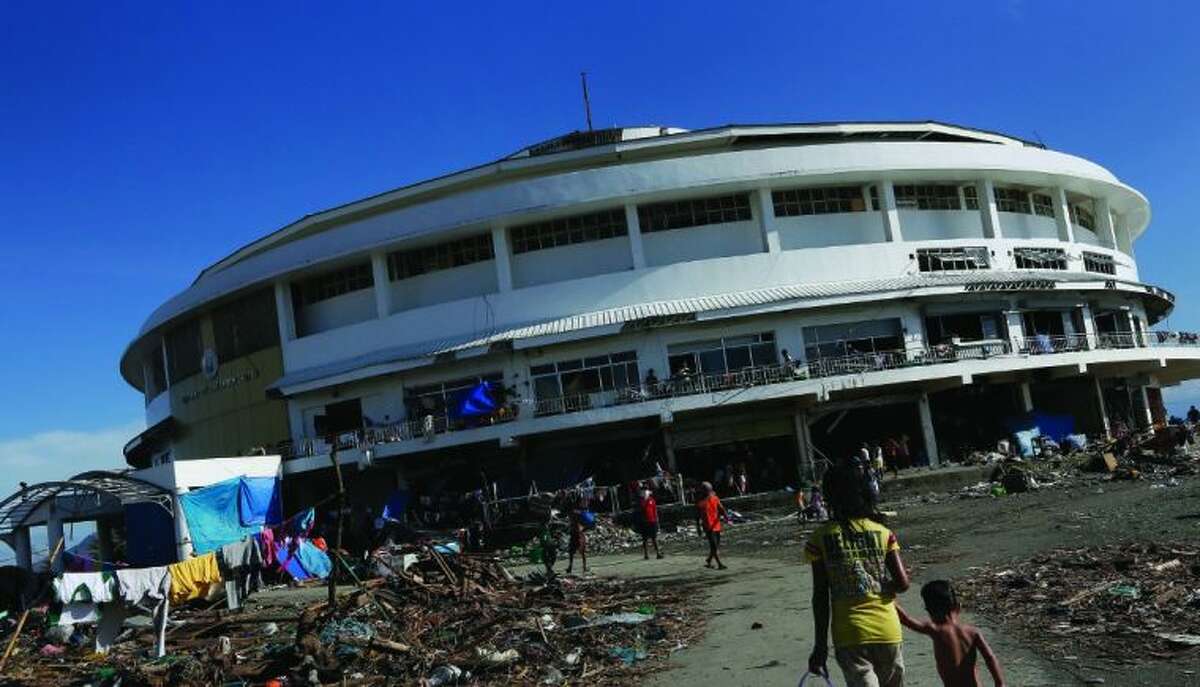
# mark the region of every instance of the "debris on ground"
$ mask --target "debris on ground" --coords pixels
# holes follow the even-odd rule
[[[1200,544],[1193,542],[1179,545],[1131,544],[1075,549],[1057,549],[998,572],[980,571],[958,585],[971,611],[984,614],[1050,656],[1086,654],[1116,663],[1135,665],[1147,658],[1173,658],[1200,652]]]
[[[361,582],[349,593],[343,588],[334,611],[323,600],[260,611],[239,612],[181,609],[173,613],[167,641],[168,656],[152,659],[151,629],[127,631],[107,657],[89,656],[88,643],[73,646],[57,633],[26,630],[5,676],[22,684],[164,685],[259,684],[313,685],[338,683],[345,676],[358,675],[354,684],[556,684],[586,680],[590,685],[629,684],[662,667],[668,654],[693,642],[703,631],[703,620],[695,610],[698,590],[685,584],[593,578],[579,579],[531,574],[525,580],[514,577],[493,555],[442,555],[429,546],[400,546],[376,552],[362,569],[387,568],[388,574]]]

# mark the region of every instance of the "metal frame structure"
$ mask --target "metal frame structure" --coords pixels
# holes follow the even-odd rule
[[[166,489],[123,473],[106,471],[89,471],[75,476],[65,481],[50,481],[27,486],[0,502],[0,537],[6,537],[12,534],[19,528],[27,525],[26,520],[47,501],[65,496],[76,497],[97,496],[97,507],[103,497],[110,497],[122,506],[134,503],[156,503],[169,513],[173,513],[170,492]],[[71,516],[79,516],[83,512],[73,512]]]

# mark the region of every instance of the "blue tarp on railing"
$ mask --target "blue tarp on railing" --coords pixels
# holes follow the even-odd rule
[[[268,480],[271,494],[267,492],[267,484],[254,477],[252,484],[247,478],[237,477],[186,493],[179,497],[187,522],[195,554],[202,554],[217,549],[226,544],[238,541],[261,530],[263,525],[277,524],[280,520],[279,513],[278,479],[272,478],[260,478]]]

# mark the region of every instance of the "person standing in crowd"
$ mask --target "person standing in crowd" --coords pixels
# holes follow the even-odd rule
[[[900,556],[896,536],[878,521],[875,498],[865,470],[855,461],[836,466],[825,475],[823,490],[833,518],[814,532],[805,547],[806,558],[811,564],[813,579],[812,602],[816,642],[809,659],[809,671],[827,677],[828,641],[831,629],[836,658],[848,687],[904,687],[901,627],[895,604],[895,596],[909,588],[909,579]]]
[[[553,569],[558,556],[559,537],[555,527],[555,510],[551,508],[538,537],[541,550],[541,560],[545,569],[546,578],[553,578],[555,574]]]
[[[704,535],[709,545],[709,553],[706,559],[705,567],[712,568],[714,561],[720,570],[726,569],[719,556],[720,541],[722,528],[722,521],[727,517],[725,509],[714,491],[713,485],[705,481],[702,485],[702,497],[697,502],[696,522],[698,531]]]
[[[900,466],[899,453],[899,442],[893,437],[890,436],[884,439],[883,444],[884,459],[887,469],[894,474],[894,477],[898,479]]]
[[[897,455],[899,464],[901,468],[905,469],[913,467],[913,462],[910,447],[910,438],[906,433],[902,433],[897,443]]]
[[[746,462],[742,462],[737,466],[734,483],[737,495],[744,496],[748,494],[748,475]]]
[[[657,559],[662,559],[663,555],[660,550],[657,540],[659,529],[657,502],[653,490],[649,484],[644,484],[641,494],[640,506],[641,516],[641,531],[644,560],[649,560],[648,545],[652,542]]]
[[[568,575],[572,573],[575,557],[578,553],[582,562],[582,571],[585,576],[588,572],[587,555],[587,535],[586,530],[589,525],[587,520],[594,517],[589,510],[589,501],[585,498],[581,498],[576,507],[570,510],[570,536],[568,550],[569,557],[566,571]]]
[[[1200,425],[1200,410],[1193,404],[1189,409],[1186,416],[1189,423],[1193,425]]]

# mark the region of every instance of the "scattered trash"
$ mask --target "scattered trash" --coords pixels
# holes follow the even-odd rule
[[[575,648],[569,653],[565,655],[564,660],[568,666],[574,666],[579,663],[583,652],[581,648]]]
[[[1141,595],[1137,586],[1119,584],[1113,586],[1108,589],[1108,593],[1113,596],[1123,597],[1130,599],[1138,599]]]
[[[642,650],[629,647],[614,647],[609,651],[612,656],[620,660],[627,666],[631,666],[636,662],[647,658],[646,652]]]
[[[494,666],[506,665],[519,660],[520,654],[514,649],[509,649],[502,651],[493,651],[480,647],[476,647],[476,656],[485,663]]]
[[[1103,646],[1103,659],[1120,663],[1145,661],[1146,656],[1171,659],[1182,647],[1200,646],[1200,635],[1195,634],[1195,617],[1200,598],[1194,570],[1200,570],[1200,546],[1189,542],[1176,544],[1140,543],[1048,551],[995,574],[980,569],[958,586],[969,608],[1003,624],[1006,629],[1040,650],[1044,655],[1073,656],[1081,645]],[[1137,634],[1139,641],[1109,641],[1114,637],[1126,637]]]
[[[261,631],[264,636],[272,636],[279,632],[279,628],[276,622],[269,622],[264,625]]]
[[[565,677],[561,671],[552,666],[548,666],[545,671],[540,684],[547,685],[558,685],[565,681]]]
[[[454,685],[462,681],[470,680],[472,674],[453,665],[444,665],[435,669],[429,677],[423,683],[424,687],[442,687],[448,685]]]
[[[763,628],[764,627],[762,623],[760,622],[753,622],[750,628],[752,630],[758,630]]]

